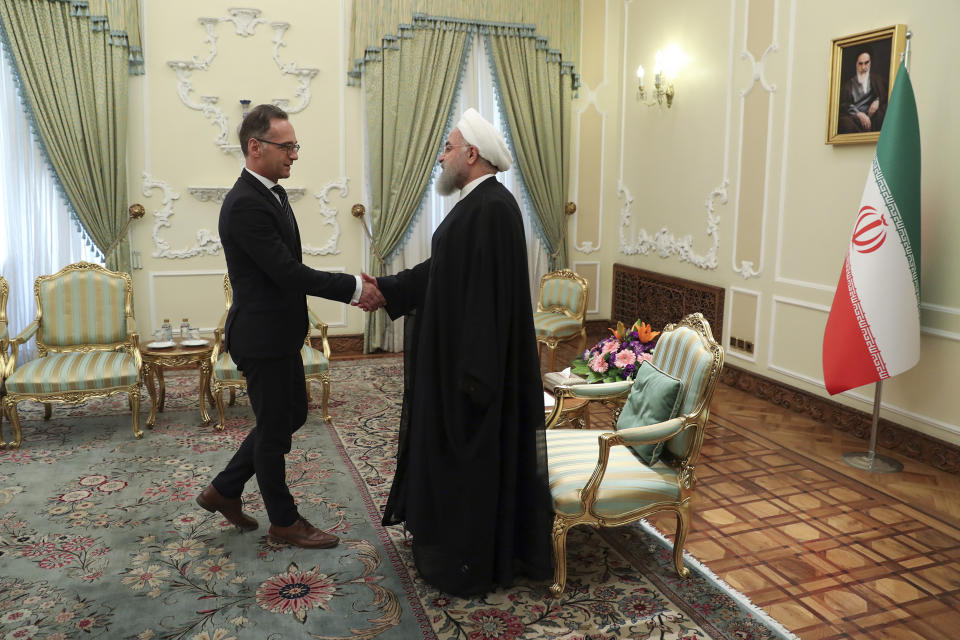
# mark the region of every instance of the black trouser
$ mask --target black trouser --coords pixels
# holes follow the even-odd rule
[[[307,402],[302,358],[299,352],[292,355],[275,358],[236,358],[235,362],[246,378],[248,394],[257,422],[226,467],[211,483],[225,498],[241,497],[246,482],[255,475],[271,523],[278,526],[289,526],[295,523],[299,516],[294,500],[286,484],[285,467],[285,455],[291,450],[292,434],[306,422]]]

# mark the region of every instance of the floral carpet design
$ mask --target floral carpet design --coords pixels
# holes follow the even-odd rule
[[[568,538],[568,589],[558,601],[547,597],[547,583],[521,583],[477,599],[451,598],[420,581],[407,540],[401,527],[382,528],[378,522],[392,479],[402,380],[402,360],[393,358],[337,362],[332,368],[331,425],[324,424],[315,405],[287,458],[287,480],[305,518],[341,537],[341,544],[333,550],[302,550],[267,538],[267,516],[254,481],[248,484],[244,508],[260,521],[260,529],[245,534],[195,505],[194,498],[228,459],[251,426],[252,414],[243,394],[229,411],[225,432],[202,427],[197,405],[197,377],[189,372],[167,373],[166,406],[155,428],[138,441],[132,437],[126,397],[118,396],[74,406],[55,405],[52,420],[42,421],[42,404],[20,403],[24,443],[19,451],[0,451],[0,639],[64,640],[70,638],[227,640],[317,638],[512,640],[526,637],[574,640],[649,638],[758,640],[784,637],[774,622],[713,581],[696,565],[686,581],[676,577],[668,544],[644,525],[601,532],[576,528]]]

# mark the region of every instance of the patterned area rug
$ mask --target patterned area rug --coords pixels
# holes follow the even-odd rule
[[[197,406],[197,377],[189,372],[167,374],[166,407],[154,429],[135,441],[125,397],[98,400],[74,407],[55,405],[52,420],[42,421],[42,405],[22,402],[23,448],[0,452],[0,639],[90,638],[224,640],[317,638],[418,638],[595,640],[621,638],[761,640],[793,637],[690,557],[691,578],[679,580],[672,566],[670,544],[647,523],[599,532],[578,527],[568,537],[568,588],[560,600],[548,598],[545,583],[522,583],[479,599],[453,598],[436,591],[419,580],[402,529],[378,524],[392,476],[402,377],[402,360],[395,358],[335,362],[330,407],[332,426],[320,419],[318,386],[307,425],[296,435],[287,466],[288,481],[304,515],[316,525],[336,532],[343,541],[335,550],[309,551],[273,542],[266,536],[267,516],[254,482],[244,497],[247,510],[260,520],[261,529],[243,535],[223,520],[196,507],[194,498],[224,464],[250,427],[252,415],[243,395],[229,411],[225,433],[202,427]]]

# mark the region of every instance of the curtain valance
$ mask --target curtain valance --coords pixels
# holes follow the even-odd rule
[[[546,50],[553,61],[561,62],[563,72],[570,75],[574,91],[580,83],[575,72],[580,46],[580,0],[529,0],[523,3],[512,0],[488,0],[480,4],[474,0],[395,0],[389,3],[378,0],[354,0],[348,84],[358,84],[364,65],[367,61],[379,60],[381,51],[385,48],[395,47],[399,39],[412,37],[412,30],[418,27],[457,30],[498,35],[511,35],[535,39],[537,49]]]

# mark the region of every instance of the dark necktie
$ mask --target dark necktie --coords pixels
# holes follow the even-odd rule
[[[295,222],[293,218],[292,208],[289,205],[287,194],[284,188],[278,184],[272,187],[271,190],[279,196],[281,206],[284,212],[284,217],[292,232],[295,228]]]

